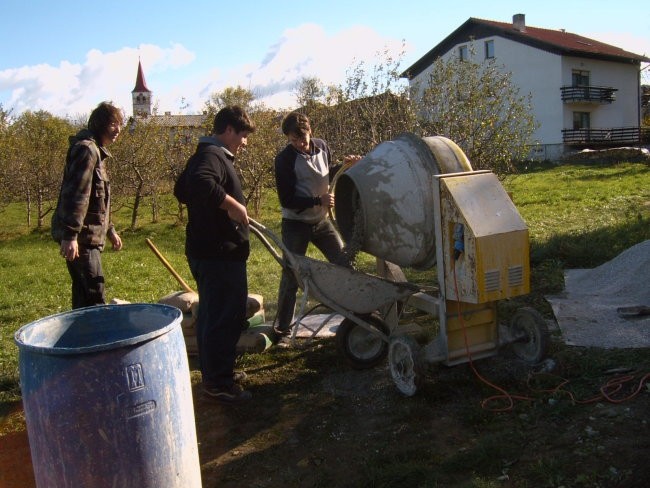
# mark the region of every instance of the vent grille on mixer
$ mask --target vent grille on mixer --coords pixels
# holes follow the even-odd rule
[[[500,274],[499,270],[492,270],[490,271],[486,271],[485,276],[485,287],[487,292],[497,291],[501,288],[499,287],[500,283]]]

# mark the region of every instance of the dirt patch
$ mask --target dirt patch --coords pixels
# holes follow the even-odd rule
[[[256,396],[252,403],[234,411],[196,397],[197,421],[204,486],[239,487],[244,484],[257,487],[294,486],[348,486],[352,487],[437,486],[454,487],[479,486],[477,479],[498,484],[488,486],[556,486],[623,487],[644,486],[650,475],[645,459],[650,447],[645,410],[650,406],[650,396],[647,391],[621,404],[596,399],[597,383],[575,385],[571,382],[552,392],[561,382],[562,374],[577,366],[556,357],[552,362],[555,374],[528,384],[530,368],[508,355],[478,361],[475,366],[482,376],[514,395],[526,396],[529,400],[514,399],[511,409],[501,394],[478,379],[468,365],[430,368],[420,392],[413,398],[405,398],[396,391],[386,367],[354,372],[341,365],[331,347],[323,346],[298,371],[278,363],[269,369],[248,369],[255,383],[249,386]],[[272,379],[283,371],[294,380],[279,389]],[[603,383],[612,377],[603,373]]]
[[[30,488],[35,486],[34,474],[32,469],[28,438],[25,428],[21,402],[16,402],[8,407],[0,418],[0,488]]]
[[[28,440],[26,431],[18,431],[1,436],[2,444],[0,447],[0,487],[5,488],[29,488],[35,486],[34,476],[32,468]]]
[[[451,367],[428,366],[423,384],[415,396],[407,399],[397,392],[386,366],[360,371],[350,370],[337,351],[334,338],[320,339],[305,350],[272,348],[263,354],[243,356],[239,364],[249,375],[247,386],[255,396],[249,404],[235,408],[222,406],[204,398],[194,386],[194,404],[204,487],[404,487],[427,486],[462,487],[611,487],[624,488],[645,487],[649,478],[650,428],[647,417],[650,406],[650,392],[640,383],[642,373],[650,371],[649,350],[617,351],[569,347],[556,342],[542,373],[530,376],[532,369],[507,352],[474,363],[479,375],[513,395],[511,407],[501,393],[478,378],[468,364]],[[2,487],[33,487],[24,456],[26,435],[13,432],[0,438]],[[609,390],[614,401],[598,398],[601,387],[614,378],[630,375],[618,391]]]

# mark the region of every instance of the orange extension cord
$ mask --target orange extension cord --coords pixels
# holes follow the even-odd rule
[[[635,375],[631,374],[612,378],[600,387],[600,394],[585,400],[578,400],[571,391],[563,388],[568,384],[569,380],[545,373],[532,373],[537,376],[544,375],[555,378],[559,378],[559,384],[553,388],[547,389],[530,389],[535,393],[545,393],[551,395],[559,393],[566,394],[571,400],[573,404],[587,404],[605,400],[609,402],[619,404],[632,399],[643,389],[643,385],[650,380],[650,372],[642,375],[635,390],[628,395],[620,398],[614,398],[614,395],[621,391],[626,383],[635,380]],[[500,412],[511,411],[514,406],[514,400],[531,401],[536,399],[529,396],[511,394],[499,386],[494,384],[482,376],[475,367],[470,353],[466,329],[462,316],[455,267],[455,263],[452,265],[458,315],[463,333],[466,350],[470,366],[476,377],[487,385],[501,393],[502,394],[491,396],[482,400],[481,404],[482,408],[494,412]],[[488,408],[489,403],[506,399],[507,405],[503,407]],[[529,388],[531,375],[528,379]]]

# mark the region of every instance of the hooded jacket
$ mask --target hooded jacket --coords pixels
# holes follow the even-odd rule
[[[222,147],[216,137],[200,137],[196,151],[189,159],[186,167],[175,184],[174,194],[179,201],[187,205],[188,221],[186,228],[186,237],[185,252],[188,257],[203,259],[214,259],[226,261],[246,261],[249,255],[249,236],[247,227],[236,225],[229,217],[227,211],[219,208],[228,194],[244,206],[245,204],[240,182],[234,167],[234,156],[226,148]]]

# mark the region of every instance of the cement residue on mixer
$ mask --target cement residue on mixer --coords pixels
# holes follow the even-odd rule
[[[590,347],[619,348],[650,347],[650,315],[645,314],[622,316],[617,310],[624,307],[650,306],[650,287],[648,281],[650,274],[650,239],[628,249],[610,261],[594,269],[575,269],[565,271],[565,292],[557,296],[548,296],[564,339],[567,344]]]

